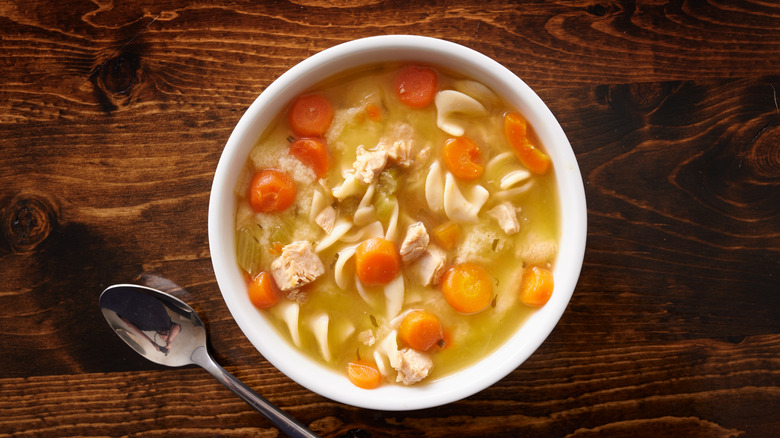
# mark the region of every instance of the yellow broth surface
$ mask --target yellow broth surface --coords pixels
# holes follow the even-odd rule
[[[533,174],[513,186],[501,188],[502,177],[524,167],[512,153],[509,159],[497,160],[500,154],[512,151],[504,132],[504,114],[515,111],[487,88],[453,72],[433,67],[438,75],[438,90],[455,90],[478,101],[485,111],[474,113],[451,112],[450,116],[478,146],[485,172],[475,181],[455,181],[464,194],[477,184],[490,194],[479,210],[476,222],[459,222],[460,236],[455,247],[446,251],[446,268],[465,261],[477,264],[489,271],[493,287],[490,305],[478,314],[458,314],[444,298],[439,285],[421,285],[410,273],[410,264],[402,263],[403,299],[401,307],[388,303],[383,286],[357,289],[353,256],[342,265],[342,277],[350,279],[344,289],[337,284],[334,270],[340,251],[360,243],[339,241],[317,253],[325,268],[325,274],[263,311],[284,337],[314,359],[344,374],[347,363],[361,358],[373,361],[387,357],[376,349],[387,336],[395,336],[398,315],[410,309],[424,309],[439,317],[446,339],[426,352],[435,365],[422,383],[450,374],[483,358],[509,338],[535,309],[521,304],[517,295],[524,266],[534,265],[552,268],[559,237],[558,206],[552,168],[542,175]],[[395,231],[389,237],[400,249],[408,225],[421,220],[430,235],[434,227],[452,221],[445,212],[431,210],[426,198],[426,184],[435,161],[447,172],[442,162],[442,145],[451,136],[436,123],[439,113],[447,109],[432,103],[421,109],[408,108],[396,97],[394,79],[401,65],[380,65],[353,71],[323,81],[309,92],[325,96],[335,112],[324,138],[330,155],[330,168],[326,176],[319,180],[311,169],[289,154],[289,146],[294,137],[284,112],[269,126],[252,150],[235,192],[237,199],[236,226],[239,260],[248,278],[268,269],[282,246],[294,241],[310,241],[315,247],[327,234],[313,219],[322,205],[335,206],[339,220],[349,223],[369,184],[359,187],[358,194],[340,201],[332,196],[353,169],[359,145],[370,151],[383,139],[387,140],[399,125],[411,126],[413,134],[411,155],[415,161],[408,169],[389,163],[400,174],[394,200],[398,206]],[[257,213],[250,207],[247,192],[253,172],[269,168],[282,170],[294,178],[297,192],[293,206],[281,212]],[[509,202],[516,211],[520,230],[508,235],[488,212],[501,202]],[[395,371],[386,366],[382,384],[395,384]],[[315,336],[324,315],[328,318],[325,338]],[[345,237],[354,239],[365,226],[353,225]],[[386,234],[392,219],[377,219]],[[528,126],[528,140],[543,149]],[[395,340],[399,349],[405,347],[400,340]],[[379,205],[374,198],[367,205]]]

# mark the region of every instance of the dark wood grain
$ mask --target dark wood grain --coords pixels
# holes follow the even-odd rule
[[[772,2],[675,1],[433,2],[424,6],[396,1],[182,2],[0,2],[0,409],[0,436],[279,436],[275,427],[198,368],[164,369],[144,360],[115,338],[97,309],[97,296],[109,284],[133,281],[171,291],[193,305],[209,327],[214,356],[237,376],[323,436],[627,436],[770,437],[780,430],[780,158],[780,7]],[[234,323],[218,291],[209,259],[207,213],[211,179],[223,146],[243,111],[281,73],[317,51],[359,37],[403,33],[433,36],[465,44],[501,62],[532,86],[560,120],[581,165],[588,203],[588,243],[581,279],[563,319],[537,353],[503,380],[467,400],[413,413],[368,411],[339,404],[305,390],[272,367],[254,350]]]

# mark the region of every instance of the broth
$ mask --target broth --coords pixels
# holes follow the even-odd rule
[[[410,309],[424,309],[440,319],[443,337],[422,355],[434,363],[421,382],[431,381],[475,363],[505,342],[535,308],[521,303],[518,292],[527,266],[539,266],[552,270],[559,236],[558,205],[552,167],[540,174],[529,171],[514,152],[505,131],[506,114],[516,112],[489,89],[454,72],[425,66],[436,74],[436,100],[420,108],[411,108],[399,99],[398,75],[404,64],[382,64],[351,71],[326,80],[306,94],[324,97],[332,105],[333,117],[320,137],[328,151],[329,169],[320,179],[304,158],[290,154],[291,143],[303,136],[295,134],[288,116],[291,106],[270,125],[252,150],[236,187],[238,205],[236,214],[237,256],[249,282],[261,272],[268,272],[292,242],[307,242],[325,270],[311,282],[276,292],[278,301],[263,311],[285,338],[312,358],[343,373],[347,364],[361,359],[379,368],[383,385],[396,382],[396,352],[407,348],[398,336],[399,323]],[[366,287],[356,273],[356,246],[370,237],[384,237],[401,249],[410,225],[421,222],[430,241],[421,250],[426,257],[445,254],[447,260],[426,285],[420,259],[402,263],[390,282]],[[486,309],[470,314],[459,313],[445,298],[441,280],[450,274],[449,268],[464,263],[478,264],[489,273],[491,293]],[[291,206],[281,211],[259,212],[249,203],[253,175],[263,169],[277,169],[291,176],[297,190]],[[471,181],[453,175],[453,169],[443,159],[443,146],[450,138],[469,137],[478,148],[478,154],[466,155],[466,166],[482,167],[481,174]],[[397,142],[408,155],[389,156],[370,181],[360,181],[356,161]],[[435,230],[446,224],[460,231],[454,247],[449,250]],[[325,210],[333,208],[336,222],[317,225]],[[497,208],[518,220],[499,223]],[[540,145],[529,125],[527,135],[530,144]],[[345,229],[349,230],[339,239],[334,238]]]

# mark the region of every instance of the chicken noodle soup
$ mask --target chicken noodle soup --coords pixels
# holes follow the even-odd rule
[[[306,354],[344,374],[356,385],[367,389],[386,384],[414,384],[442,377],[477,361],[505,342],[535,308],[545,304],[553,292],[552,264],[556,256],[559,233],[556,192],[550,162],[524,118],[486,86],[450,71],[422,65],[376,65],[333,77],[291,102],[253,147],[237,188],[236,240],[239,265],[246,273],[249,297],[288,339]]]

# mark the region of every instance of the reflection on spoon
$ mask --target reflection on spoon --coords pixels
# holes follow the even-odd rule
[[[179,299],[158,290],[138,285],[122,284],[108,287],[100,296],[99,303],[102,313],[113,330],[130,346],[137,352],[151,361],[163,365],[175,367],[193,364],[201,366],[227,387],[270,420],[284,433],[293,437],[317,437],[314,433],[244,384],[215,362],[208,352],[206,345],[206,331],[202,322],[193,309]]]

